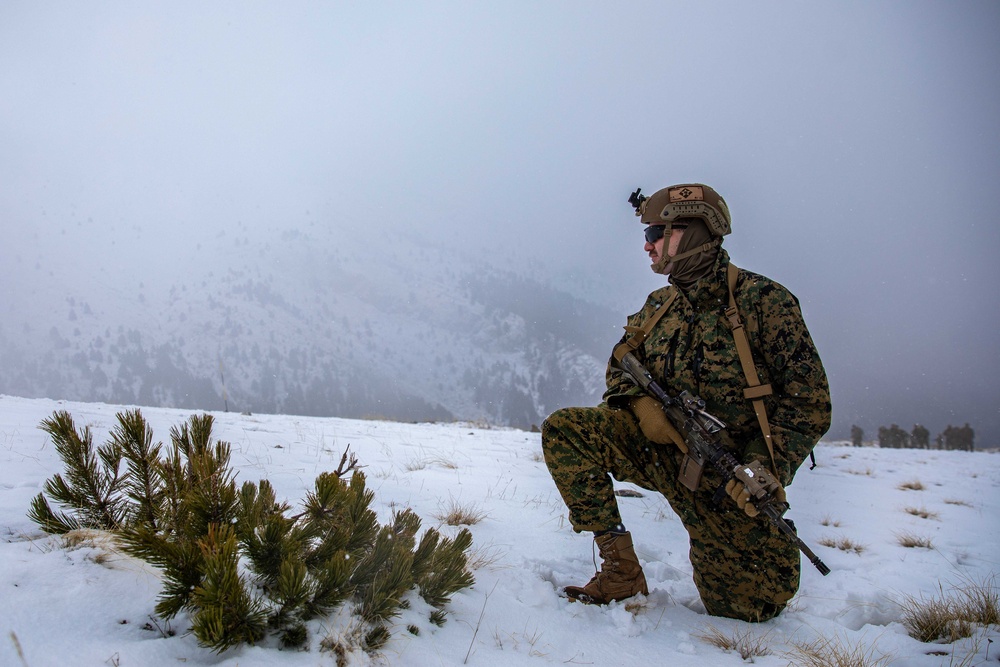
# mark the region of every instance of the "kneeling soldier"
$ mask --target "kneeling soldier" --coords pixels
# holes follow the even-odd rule
[[[652,292],[639,312],[629,317],[623,339],[659,385],[675,394],[686,390],[705,399],[706,410],[727,424],[726,448],[740,463],[758,462],[774,474],[773,495],[784,500],[784,488],[830,425],[831,405],[826,373],[802,317],[797,299],[776,281],[732,266],[721,240],[731,232],[729,207],[713,189],[700,183],[667,187],[646,198],[637,191],[630,200],[645,227],[645,246],[654,272],[668,276],[670,285]],[[669,422],[660,404],[632,382],[611,356],[604,400],[598,407],[560,409],[543,422],[542,443],[547,466],[568,508],[573,530],[593,532],[603,563],[587,585],[566,587],[568,597],[587,603],[604,604],[649,591],[630,533],[624,528],[614,494],[612,477],[664,494],[688,532],[694,581],[709,614],[757,622],[778,615],[798,590],[800,565],[797,545],[757,511],[738,480],[725,485],[719,474],[707,467],[694,492],[678,481],[687,451],[683,434]],[[735,316],[741,319],[749,345],[740,351],[734,338]],[[721,486],[734,502],[717,492]]]

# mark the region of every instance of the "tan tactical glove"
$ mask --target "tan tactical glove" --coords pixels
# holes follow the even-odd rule
[[[760,462],[755,460],[743,467],[750,480],[749,484],[756,489],[763,489],[776,500],[783,503],[787,502],[786,492],[771,472],[766,469]],[[759,515],[759,510],[751,500],[754,494],[747,488],[747,483],[734,477],[726,484],[726,492],[748,516],[753,517]]]
[[[660,444],[674,444],[684,453],[688,453],[688,448],[681,435],[667,418],[660,403],[655,399],[649,396],[640,396],[631,400],[630,405],[631,410],[638,420],[641,431],[650,441]]]

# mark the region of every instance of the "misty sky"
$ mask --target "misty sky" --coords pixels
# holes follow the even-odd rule
[[[639,185],[647,194],[671,183],[697,181],[713,185],[731,205],[734,233],[725,243],[736,264],[779,280],[798,296],[829,373],[840,420],[864,419],[866,428],[897,421],[908,429],[924,409],[974,423],[1000,440],[1000,268],[1000,2],[690,2],[86,3],[12,1],[0,5],[0,262],[77,219],[137,225],[148,244],[234,225],[300,225],[308,215],[387,244],[436,243],[501,266],[525,267],[604,304],[633,313],[662,279],[649,272],[640,228],[625,199]],[[81,235],[77,261],[102,249]]]

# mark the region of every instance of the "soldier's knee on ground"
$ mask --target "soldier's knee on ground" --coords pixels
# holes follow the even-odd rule
[[[694,570],[694,582],[709,614],[752,622],[767,620],[779,614],[796,593],[799,586],[801,565],[797,547],[784,536],[765,524],[755,526],[744,519],[721,531],[730,539],[721,539],[715,535],[701,534],[692,539],[691,560]],[[740,546],[734,550],[732,542],[738,536],[736,541]],[[734,511],[733,517],[741,516]]]
[[[719,577],[712,575],[695,577],[695,582],[706,610],[710,615],[736,619],[748,622],[761,622],[776,617],[794,596],[798,588],[798,570],[793,567],[781,571],[769,570],[764,572],[752,573],[748,571],[735,572]]]
[[[714,600],[702,598],[703,602],[709,615],[739,620],[752,623],[768,621],[777,616],[783,611],[787,604],[767,601],[748,599]]]

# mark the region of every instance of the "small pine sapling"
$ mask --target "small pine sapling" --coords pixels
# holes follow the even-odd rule
[[[89,425],[78,432],[69,412],[58,411],[41,423],[40,428],[48,433],[66,468],[66,477],[56,474],[46,482],[41,493],[33,499],[28,516],[45,531],[54,534],[62,534],[78,528],[89,528],[103,530],[115,530],[127,522],[129,515],[129,505],[123,493],[123,481],[119,471],[122,455],[121,447],[112,441],[94,450],[92,434]],[[55,512],[46,499],[46,495],[67,509],[72,513]]]
[[[163,586],[154,610],[165,620],[187,610],[198,642],[219,653],[243,643],[255,644],[274,633],[287,648],[308,642],[307,622],[351,601],[360,620],[353,640],[367,652],[380,650],[391,636],[389,622],[407,607],[406,593],[415,587],[435,609],[429,620],[438,625],[445,623],[444,607],[454,593],[475,583],[467,567],[471,533],[464,528],[453,541],[430,529],[416,542],[421,520],[410,509],[395,513],[391,523],[381,527],[371,506],[374,498],[354,455],[345,451],[336,471],[319,474],[300,514],[290,515],[290,505],[277,501],[273,486],[266,480],[237,487],[230,463],[230,444],[212,440],[213,417],[204,414],[170,430],[171,444],[164,453],[162,443],[153,444],[152,432],[138,410],[120,413],[109,442],[95,450],[89,428],[77,431],[68,413],[56,413],[40,426],[50,434],[66,467],[66,476],[57,475],[47,482],[44,492],[68,511],[56,513],[42,493],[33,501],[28,515],[48,532],[63,533],[82,526],[112,530],[126,552],[162,569]]]

